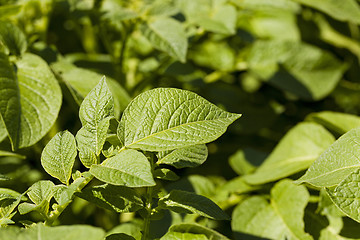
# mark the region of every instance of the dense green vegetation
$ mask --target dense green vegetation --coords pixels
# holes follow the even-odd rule
[[[67,239],[72,240],[165,239],[359,239],[360,153],[360,68],[360,4],[358,0],[129,0],[0,0],[0,127],[0,239]]]

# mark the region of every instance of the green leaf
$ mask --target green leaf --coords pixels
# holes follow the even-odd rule
[[[35,183],[30,187],[28,192],[27,193],[28,196],[34,204],[27,203],[23,203],[19,205],[19,211],[21,214],[25,214],[31,211],[38,211],[46,215],[49,209],[49,205],[50,201],[54,194],[54,189],[55,185],[50,181],[46,180],[42,180]]]
[[[182,213],[188,213],[186,214],[194,213],[198,214],[202,216],[218,220],[230,220],[229,216],[218,206],[212,201],[206,197],[189,192],[177,190],[172,190],[169,194],[164,197],[160,198],[158,203],[160,208],[168,209],[175,212]]]
[[[182,62],[186,62],[186,55],[188,46],[187,39],[185,32],[181,23],[171,18],[159,18],[152,22],[144,23],[141,26],[141,30],[144,35],[150,42],[155,48],[165,52],[174,58]]]
[[[327,128],[340,134],[343,134],[352,129],[358,127],[360,127],[360,118],[357,116],[345,113],[326,111],[325,111],[317,113],[313,113],[307,116],[307,120],[313,121],[318,123],[321,124]]]
[[[20,194],[12,190],[8,189],[1,188],[0,191],[0,228],[9,224],[13,224],[14,222],[10,219],[15,215],[16,211],[14,212],[15,208],[17,207],[21,200],[25,200],[24,194]]]
[[[10,139],[12,146],[13,150],[17,149],[19,144],[20,132],[19,134],[20,123],[21,105],[19,96],[19,90],[18,81],[16,77],[15,72],[8,58],[4,53],[0,53],[0,94],[0,113],[5,127]]]
[[[176,149],[171,151],[162,151],[157,153],[157,155],[158,159],[157,164],[165,164],[170,165],[177,168],[196,167],[204,163],[207,158],[208,154],[208,150],[206,145],[204,144],[199,144],[201,145],[196,145],[183,148]]]
[[[122,186],[116,186],[105,184],[106,185],[97,186],[90,188],[88,188],[76,195],[86,200],[106,209],[115,211],[120,213],[123,212],[134,212],[142,208],[143,208],[143,203],[141,199],[138,195],[136,191],[130,188]]]
[[[296,181],[300,183],[306,182],[317,187],[329,187],[337,185],[351,173],[360,167],[360,162],[358,157],[360,153],[360,145],[358,140],[360,135],[360,128],[355,128],[344,134],[323,153],[320,156],[309,168],[305,174],[301,178]]]
[[[344,0],[340,2],[341,1],[333,0],[292,0],[311,7],[326,13],[327,14],[336,19],[342,21],[347,21],[352,22],[358,24],[360,24],[360,7],[357,1],[353,0]]]
[[[155,184],[151,171],[151,167],[149,162],[147,158],[141,152],[131,149],[127,149],[122,151],[113,157],[106,160],[100,165],[92,165],[90,169],[90,173],[94,175],[98,179],[107,183],[115,185],[121,185],[129,187],[135,187],[154,186]]]
[[[303,220],[304,210],[309,198],[309,194],[304,186],[297,186],[293,184],[291,180],[282,180],[273,187],[271,191],[271,199],[270,204],[265,197],[255,196],[248,198],[242,202],[234,209],[232,217],[232,228],[234,232],[241,232],[261,237],[273,239],[297,239],[301,240],[312,239],[311,236],[304,232],[304,224]]]
[[[17,199],[21,194],[13,190],[5,188],[0,188],[0,201],[6,199]]]
[[[98,157],[100,154],[107,137],[107,132],[109,128],[110,124],[111,116],[100,121],[95,127],[90,124],[87,124],[78,131],[76,135],[76,140],[78,145],[79,153],[79,157],[84,166],[89,167],[93,164],[96,164],[98,161]]]
[[[124,233],[117,233],[109,235],[104,239],[107,240],[136,240],[135,238],[131,236]]]
[[[97,80],[102,78],[102,75],[92,71],[82,68],[80,68],[72,64],[65,61],[58,61],[50,65],[52,69],[56,74],[65,84],[69,90],[73,97],[76,103],[80,106],[80,105],[87,94],[100,82]],[[107,76],[106,81],[107,85],[108,85],[114,99],[114,108],[115,116],[119,117],[121,112],[123,111],[130,101],[131,99],[129,95],[121,85],[115,80]],[[86,84],[84,84],[84,79],[86,79]]]
[[[159,239],[162,240],[208,240],[208,239],[205,235],[201,234],[186,233],[176,232],[169,232],[164,235],[164,236]]]
[[[103,240],[105,236],[105,232],[100,228],[84,225],[61,226],[51,227],[44,226],[42,223],[40,223],[33,226],[25,229],[15,228],[15,227],[3,229],[0,232],[0,239],[7,239],[9,238],[19,240],[64,240],[62,239],[71,240]]]
[[[360,190],[359,186],[360,180],[360,169],[357,169],[340,182],[338,186],[334,190],[326,189],[330,197],[337,207],[348,216],[358,222],[360,222],[360,214],[358,210],[360,206],[360,194],[359,196]]]
[[[0,150],[0,156],[3,157],[14,157],[22,159],[25,159],[26,157],[22,155],[11,152],[4,151]]]
[[[75,160],[77,153],[76,144],[74,136],[68,131],[64,131],[56,134],[48,143],[43,150],[41,157],[41,163],[46,172],[52,176],[59,179],[59,180],[67,185],[69,184],[69,180],[71,176],[72,170]]]
[[[258,40],[250,48],[247,58],[249,69],[255,74],[265,81],[282,90],[290,92],[303,99],[308,100],[318,100],[323,98],[329,94],[335,87],[341,78],[347,67],[330,53],[316,47],[296,41],[268,40]]]
[[[320,125],[313,123],[300,123],[290,130],[281,140],[273,151],[253,174],[245,175],[244,178],[249,184],[262,184],[280,179],[291,175],[307,168],[319,157],[321,153],[335,141],[334,137],[325,129]]]
[[[194,93],[184,90],[169,88],[158,88],[143,93],[136,97],[128,106],[124,112],[119,125],[119,139],[123,139],[126,147],[141,149],[147,151],[163,151],[186,147],[193,145],[207,143],[216,139],[224,133],[229,125],[241,116],[240,114],[235,114],[224,111],[208,101]]]
[[[11,53],[18,56],[23,55],[27,48],[27,43],[26,38],[23,32],[15,25],[10,22],[0,21],[0,43],[1,43],[6,46],[10,53]]]
[[[110,120],[114,114],[114,104],[112,96],[104,78],[102,78],[96,87],[90,91],[83,101],[80,107],[79,116],[83,127],[77,132],[76,138],[78,145],[80,159],[85,166],[89,167],[93,164],[97,164],[97,158],[101,152],[107,136],[107,132],[110,125]]]
[[[50,129],[57,118],[60,109],[62,98],[61,90],[53,74],[49,68],[46,62],[39,57],[28,53],[23,55],[21,59],[16,62],[17,72],[15,76],[15,70],[9,63],[8,59],[4,55],[0,54],[0,60],[1,64],[0,71],[0,86],[1,91],[0,98],[0,113],[2,117],[9,135],[12,144],[12,148],[15,149],[30,146],[40,140]],[[5,109],[12,109],[10,111]]]
[[[11,16],[15,15],[19,13],[22,7],[21,5],[2,5],[4,6],[0,6],[0,19],[5,19]]]
[[[262,163],[267,156],[267,155],[259,151],[250,148],[246,148],[248,149],[239,150],[235,153],[229,157],[229,164],[231,167],[237,174],[242,175],[249,174],[253,172],[257,168],[249,161],[257,163]]]
[[[163,179],[161,180],[175,181],[179,179],[180,177],[176,175],[177,174],[168,169],[164,168],[159,168],[154,171],[154,178]]]
[[[230,71],[234,70],[235,64],[235,53],[233,48],[231,48],[227,42],[223,42],[205,41],[201,45],[195,46],[191,52],[189,52],[189,57],[197,64],[201,66],[209,67],[216,70],[225,71]]]
[[[210,228],[208,228],[202,225],[193,223],[182,223],[180,224],[174,225],[170,227],[169,232],[189,233],[196,234],[202,234],[206,236],[208,238],[206,239],[219,240],[228,240],[228,238]]]
[[[195,1],[187,0],[183,0],[179,2],[179,6],[185,16],[187,21],[191,23],[196,24],[200,26],[206,30],[211,31],[216,33],[227,34],[235,34],[236,28],[236,24],[237,14],[236,9],[233,5],[225,3],[228,1],[220,0],[209,1],[207,0],[199,0]]]
[[[80,177],[76,179],[68,186],[60,185],[55,186],[54,189],[54,197],[57,203],[61,206],[61,205],[65,205],[70,202],[72,201],[73,197],[76,192],[79,192],[79,187],[87,180],[83,177]]]

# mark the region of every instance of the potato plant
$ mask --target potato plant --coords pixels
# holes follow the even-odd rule
[[[310,239],[332,240],[359,239],[359,156],[360,98],[359,68],[360,50],[360,6],[358,0],[271,0],[7,0],[0,1],[0,239],[67,239],[71,240],[158,239],[236,239]]]

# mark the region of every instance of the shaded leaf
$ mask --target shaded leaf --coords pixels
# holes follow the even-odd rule
[[[309,168],[306,172],[301,178],[296,181],[299,183],[305,182],[318,187],[327,187],[334,186],[338,184],[352,172],[359,168],[360,168],[360,162],[358,157],[360,153],[360,144],[358,140],[360,135],[360,128],[355,128],[344,134],[323,153],[320,156]]]
[[[202,225],[193,223],[182,223],[180,224],[174,225],[170,227],[169,232],[189,233],[196,234],[202,234],[206,236],[208,238],[206,239],[219,240],[228,240],[228,238],[210,228],[208,228]]]
[[[65,205],[70,202],[71,202],[73,198],[75,193],[79,191],[79,187],[86,181],[86,178],[82,177],[80,177],[76,179],[68,186],[60,185],[55,186],[54,189],[54,197],[57,202],[61,207],[61,205]]]
[[[56,119],[60,108],[62,97],[60,88],[53,74],[50,70],[46,62],[36,55],[28,54],[24,54],[21,59],[16,62],[17,74],[11,65],[6,55],[0,54],[0,60],[1,64],[0,73],[1,81],[0,79],[1,98],[0,113],[3,119],[6,128],[10,138],[13,149],[30,146],[42,138],[52,126]]]
[[[41,157],[41,163],[46,172],[52,176],[58,178],[62,182],[68,185],[77,152],[75,138],[71,133],[67,131],[63,131],[56,134],[48,143],[43,150]]]
[[[141,199],[138,195],[137,192],[130,188],[122,186],[116,186],[105,184],[106,185],[97,186],[83,190],[82,192],[76,195],[86,200],[106,209],[111,210],[118,212],[134,212],[142,208],[143,208],[143,203]]]
[[[136,240],[135,238],[131,236],[124,233],[115,233],[117,234],[112,234],[107,236],[105,239],[106,240]]]
[[[141,26],[141,30],[144,35],[150,42],[154,47],[169,54],[172,57],[182,62],[186,62],[186,55],[188,46],[187,39],[186,35],[180,22],[177,21],[171,18],[159,18],[154,21],[147,23],[143,23]]]
[[[303,216],[305,207],[309,199],[309,194],[304,186],[297,186],[293,184],[291,180],[282,180],[273,187],[271,191],[271,199],[270,204],[265,197],[257,196],[250,197],[242,202],[234,209],[232,217],[232,228],[236,233],[236,231],[272,239],[300,239],[298,240],[312,239],[311,236],[304,232],[304,227]]]
[[[26,157],[22,155],[11,152],[4,151],[0,150],[0,156],[3,157],[14,157],[22,159],[25,159]]]
[[[141,152],[131,149],[127,149],[122,151],[113,157],[106,160],[100,165],[92,165],[90,169],[90,173],[100,180],[110,184],[117,185],[121,185],[129,187],[133,187],[154,186],[155,184],[151,171],[151,167],[149,162],[147,158]]]
[[[15,25],[10,22],[0,21],[0,43],[4,44],[6,46],[10,53],[11,53],[18,56],[22,55],[26,50],[27,48],[27,43],[26,38],[23,32]],[[0,10],[1,12],[1,7]]]
[[[352,129],[356,127],[360,127],[360,118],[357,116],[345,113],[337,112],[325,111],[317,113],[313,113],[307,116],[307,120],[314,121],[320,124],[321,124],[327,128],[340,134],[343,134]]]
[[[193,145],[206,143],[214,140],[224,133],[230,124],[241,116],[240,114],[235,114],[224,111],[208,101],[194,93],[184,90],[169,88],[158,88],[143,93],[136,97],[128,106],[125,110],[119,125],[119,139],[123,139],[126,147],[131,148],[137,148],[148,151],[160,151],[169,150],[186,147]]]
[[[80,106],[80,105],[87,94],[99,83],[98,79],[101,79],[102,75],[92,71],[82,68],[80,68],[70,63],[63,61],[57,61],[51,65],[51,67],[58,77],[65,83],[67,87],[70,91],[76,103]],[[123,87],[118,84],[113,78],[107,77],[106,82],[112,95],[114,99],[114,108],[115,116],[119,117],[121,112],[123,111],[130,101],[130,97]],[[86,84],[84,84],[84,79],[86,79]]]
[[[265,81],[282,90],[290,92],[303,99],[308,100],[318,100],[323,98],[329,94],[335,87],[341,78],[344,72],[347,67],[337,59],[330,53],[316,47],[296,41],[268,40],[258,40],[252,45],[247,58],[249,69],[255,74]]]
[[[255,172],[249,175],[245,175],[244,178],[249,184],[261,184],[277,180],[291,175],[307,168],[319,157],[321,153],[335,141],[334,137],[325,129],[320,125],[313,123],[300,123],[293,128],[284,136],[276,147]]]
[[[4,6],[0,6],[0,19],[5,19],[11,16],[15,15],[19,13],[22,7],[21,5],[2,5]]]
[[[165,164],[170,165],[177,168],[194,167],[196,167],[204,163],[207,158],[208,154],[208,150],[206,145],[204,144],[199,144],[201,145],[196,145],[183,148],[176,149],[172,151],[162,151],[157,153],[157,155],[158,159],[157,164]]]
[[[159,168],[154,171],[154,178],[163,179],[161,180],[175,181],[181,178],[172,171],[168,169],[164,168]]]
[[[335,0],[292,0],[311,7],[324,12],[336,19],[342,21],[347,21],[355,23],[360,24],[360,7],[356,0],[344,0],[340,2]]]
[[[242,175],[249,174],[253,172],[256,168],[252,163],[256,163],[260,164],[261,163],[266,159],[267,155],[261,152],[251,149],[242,149],[244,150],[239,150],[235,153],[229,157],[229,164],[231,167],[237,174]]]
[[[173,190],[167,195],[159,199],[159,207],[162,208],[168,209],[175,212],[182,213],[188,213],[186,214],[194,213],[198,214],[202,216],[218,220],[229,220],[229,217],[222,209],[209,199],[203,196],[194,193],[183,191],[177,190]]]

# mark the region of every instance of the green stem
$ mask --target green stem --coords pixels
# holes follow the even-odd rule
[[[143,232],[141,240],[149,240],[149,230],[151,218],[152,206],[152,192],[153,188],[151,187],[147,187],[147,199],[145,208],[146,210],[146,216],[144,220]]]
[[[66,208],[72,201],[74,197],[74,194],[69,201],[62,205],[60,205],[55,209],[49,213],[46,219],[45,224],[46,225],[51,227],[54,222]],[[89,173],[85,173],[85,177],[86,176],[81,184],[77,187],[76,192],[79,192],[95,177]]]

